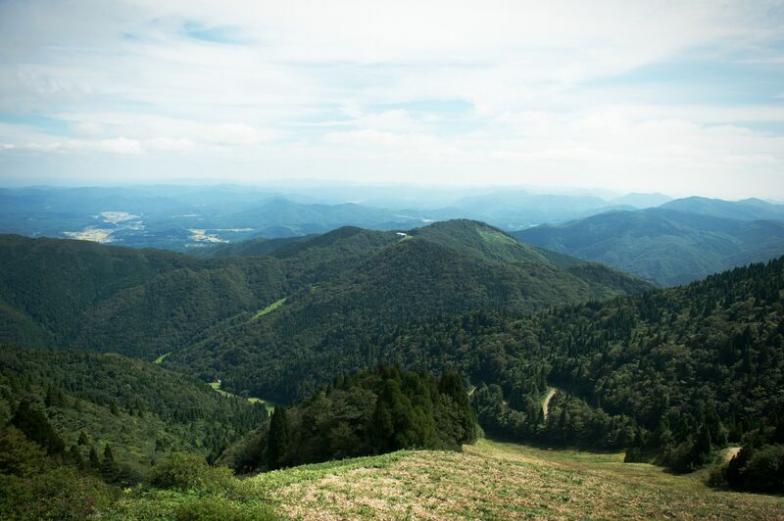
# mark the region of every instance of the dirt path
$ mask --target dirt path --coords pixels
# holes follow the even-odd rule
[[[557,388],[549,387],[547,393],[542,403],[543,416],[546,420],[549,412],[549,404],[550,402],[557,392]]]
[[[741,447],[737,446],[735,447],[730,447],[726,449],[723,455],[725,463],[726,462],[728,462],[732,460],[738,453],[741,449]]]

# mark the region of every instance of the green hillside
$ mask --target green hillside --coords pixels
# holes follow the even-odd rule
[[[351,257],[360,262],[330,278],[289,295],[283,306],[256,320],[237,321],[212,330],[196,342],[166,359],[167,364],[205,379],[222,378],[227,388],[284,402],[309,394],[342,372],[349,373],[387,359],[387,349],[377,339],[392,330],[429,320],[461,315],[474,309],[519,314],[529,314],[556,304],[573,303],[639,292],[650,288],[645,283],[600,266],[575,261],[565,270],[537,250],[519,244],[511,237],[487,225],[466,221],[452,221],[417,230],[404,236],[344,230],[337,244],[371,233],[375,240],[359,249],[364,257]],[[301,262],[312,254],[313,262],[330,267],[351,266],[344,255],[335,255],[336,247],[305,243],[299,244],[291,262]],[[394,242],[382,247],[377,243],[390,237]],[[328,234],[310,242],[322,241]]]
[[[576,446],[614,450],[633,447],[632,458],[657,462],[682,472],[701,467],[716,450],[731,444],[749,444],[752,448],[784,442],[782,390],[784,369],[784,257],[765,264],[757,264],[716,275],[687,286],[650,292],[640,296],[561,307],[524,318],[486,312],[400,325],[375,336],[356,339],[347,335],[338,342],[343,357],[360,357],[372,348],[403,365],[433,369],[446,366],[459,367],[476,388],[472,396],[482,426],[490,435],[551,446]],[[550,386],[558,389],[545,419],[541,403]],[[335,363],[332,358],[323,357],[322,367]]]
[[[611,212],[556,226],[544,225],[513,233],[515,237],[527,243],[583,259],[599,262],[665,286],[670,286],[690,282],[733,267],[774,258],[784,253],[784,222],[737,220],[659,208],[638,211]]]
[[[26,349],[3,345],[0,349],[0,425],[5,425],[23,401],[43,412],[56,433],[62,438],[66,449],[73,447],[86,462],[92,447],[101,454],[107,445],[111,447],[124,480],[135,481],[143,478],[149,470],[150,464],[163,454],[173,451],[189,451],[215,458],[227,446],[267,419],[266,409],[261,405],[254,405],[244,399],[227,397],[212,390],[208,385],[149,363],[112,354]]]
[[[271,304],[289,297],[281,311],[321,305],[325,298],[338,300],[345,316],[354,314],[360,301],[373,299],[378,312],[388,289],[404,303],[429,287],[450,288],[454,295],[433,293],[416,306],[404,305],[400,319],[481,308],[506,308],[527,312],[560,302],[576,302],[641,289],[639,282],[597,266],[589,273],[565,272],[532,249],[515,243],[511,237],[480,223],[453,222],[406,234],[344,227],[325,234],[286,242],[267,255],[203,259],[157,250],[135,250],[79,241],[25,238],[17,236],[0,236],[0,340],[24,345],[69,346],[99,351],[112,351],[148,360],[201,343],[202,339],[241,327]],[[372,307],[359,312],[366,315]]]
[[[309,240],[284,255],[196,262],[195,267],[164,269],[152,279],[182,276],[183,270],[246,277],[255,261],[301,277],[288,296],[266,300],[205,328],[191,345],[160,359],[160,365],[115,355],[70,350],[48,351],[6,346],[0,348],[0,481],[0,513],[11,519],[84,519],[97,512],[101,519],[249,519],[418,516],[427,509],[445,518],[533,515],[548,518],[651,518],[666,512],[673,518],[779,517],[780,500],[725,492],[722,488],[780,493],[784,463],[784,328],[784,258],[726,272],[686,286],[658,291],[609,269],[515,244],[501,232],[477,223],[457,222],[455,243],[443,225],[432,232],[380,235],[349,228]],[[602,449],[600,455],[482,442],[458,452],[409,451],[277,471],[241,481],[226,469],[208,465],[203,457],[246,471],[414,448],[457,448],[473,438],[474,417],[489,436],[558,449]],[[301,400],[289,409],[278,406],[268,423],[266,408],[164,368],[182,368],[238,394]],[[609,295],[648,289],[645,293],[602,301],[592,300],[600,289]],[[395,495],[408,498],[406,511],[382,492],[394,484]],[[43,328],[22,315],[17,323]],[[626,507],[616,507],[621,498],[633,498]],[[117,488],[142,483],[120,495]],[[352,267],[341,272],[339,258]],[[87,300],[89,292],[68,297]]]
[[[297,236],[299,237],[268,239],[259,237],[238,242],[218,245],[212,247],[200,249],[190,252],[198,257],[208,258],[213,257],[228,257],[251,256],[258,256],[269,255],[280,249],[299,242],[306,240],[312,236]]]

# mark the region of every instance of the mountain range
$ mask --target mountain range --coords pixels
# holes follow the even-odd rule
[[[784,253],[784,220],[757,220],[774,215],[779,208],[773,205],[740,204],[718,201],[693,199],[670,202],[661,207],[634,211],[609,212],[559,225],[543,225],[512,233],[521,241],[584,259],[603,263],[661,285],[669,286],[689,282],[733,267],[771,259]],[[743,217],[734,219],[714,216],[716,214]]]
[[[343,226],[354,226],[382,230],[411,228],[442,220],[468,218],[484,221],[507,230],[519,229],[546,222],[561,222],[614,208],[640,208],[669,199],[659,194],[632,194],[612,200],[589,195],[555,195],[534,193],[520,190],[500,192],[481,191],[477,194],[467,191],[436,193],[391,187],[382,190],[349,186],[338,195],[329,187],[299,188],[295,186],[262,188],[221,185],[217,186],[158,186],[57,188],[43,187],[16,189],[0,189],[0,233],[15,233],[30,236],[66,237],[136,247],[152,247],[194,252],[206,246],[238,242],[251,238],[276,238],[322,233]]]
[[[752,261],[766,260],[783,253],[781,229],[774,223],[784,222],[784,206],[757,199],[731,201],[694,197],[673,200],[662,194],[633,194],[612,198],[588,194],[545,194],[517,189],[502,191],[474,190],[437,191],[427,195],[406,187],[330,187],[278,186],[261,188],[222,185],[216,186],[165,186],[110,188],[52,188],[0,189],[0,232],[36,237],[63,237],[131,247],[152,247],[190,253],[200,257],[263,255],[289,242],[297,242],[347,225],[381,231],[403,231],[445,220],[470,219],[486,222],[513,235],[521,241],[586,260],[597,261],[664,286],[687,282]]]
[[[524,245],[497,229],[472,221],[452,221],[405,232],[384,232],[345,227],[306,239],[278,240],[265,257],[219,257],[202,259],[166,251],[129,249],[81,241],[10,236],[0,237],[0,341],[49,346],[77,346],[98,351],[113,351],[150,360],[173,351],[172,360],[186,357],[177,352],[202,349],[215,343],[211,338],[229,338],[237,330],[272,336],[269,343],[290,342],[293,321],[304,344],[296,347],[302,350],[343,326],[377,319],[385,313],[387,325],[473,309],[495,309],[528,313],[559,303],[577,302],[642,291],[648,287],[644,282],[606,268]],[[246,339],[221,354],[223,359],[240,361]],[[286,299],[274,317],[265,317],[264,309]],[[348,309],[354,311],[337,322],[329,319],[333,313]]]
[[[391,232],[344,226],[323,234],[273,239],[259,239],[202,250],[199,256],[152,249],[135,249],[75,240],[0,235],[0,420],[8,424],[0,436],[4,452],[49,471],[35,475],[23,467],[0,470],[0,479],[16,484],[60,479],[73,498],[103,482],[126,487],[142,482],[191,490],[195,483],[223,491],[231,478],[204,463],[204,456],[245,471],[407,448],[458,448],[476,437],[476,421],[491,437],[546,446],[626,451],[626,460],[652,462],[686,473],[708,464],[729,444],[742,445],[738,459],[716,470],[718,478],[738,489],[778,490],[760,469],[775,464],[784,431],[782,402],[784,257],[713,275],[693,284],[663,289],[611,268],[525,243],[486,223],[461,219]],[[657,225],[664,236],[694,225],[735,227],[751,241],[774,236],[775,221],[733,220],[660,208],[595,215],[588,220],[622,215],[621,224],[640,219],[642,230]],[[279,403],[270,421],[262,402]],[[125,499],[140,509],[139,497]]]

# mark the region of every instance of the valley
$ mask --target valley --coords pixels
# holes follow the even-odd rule
[[[661,1],[298,1],[0,0],[0,521],[784,521],[784,0]]]
[[[71,240],[0,235],[0,420],[8,425],[0,440],[8,445],[13,473],[0,478],[25,490],[68,472],[66,495],[106,493],[100,519],[190,519],[188,512],[237,515],[237,519],[449,518],[638,519],[667,516],[677,519],[778,518],[781,506],[776,498],[731,491],[780,492],[775,470],[784,437],[781,389],[784,363],[784,257],[719,273],[690,284],[663,289],[614,269],[527,244],[485,223],[459,218],[401,232],[344,227],[319,235],[221,245],[199,256],[149,249],[134,249]],[[43,444],[43,455],[28,447],[20,439]],[[115,486],[128,488],[128,495],[110,499]],[[52,469],[43,474],[29,474],[28,468]]]

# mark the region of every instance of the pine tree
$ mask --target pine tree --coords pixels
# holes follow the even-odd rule
[[[101,464],[99,457],[96,450],[94,446],[91,446],[89,453],[89,461],[90,467],[96,470],[100,470]]]
[[[462,377],[457,373],[453,371],[447,371],[442,376],[438,385],[440,393],[449,396],[457,410],[456,411],[459,421],[461,433],[458,440],[454,440],[459,444],[475,442],[476,436],[476,418],[465,389]]]
[[[288,450],[289,440],[289,424],[285,407],[279,406],[274,409],[270,423],[270,427],[267,444],[267,463],[269,468],[274,469],[282,468],[286,463],[286,455]]]
[[[392,415],[387,402],[382,395],[378,396],[372,418],[372,430],[373,444],[376,452],[383,453],[392,450],[394,431],[394,425]]]
[[[118,469],[113,456],[113,452],[109,444],[104,447],[103,460],[100,466],[100,471],[102,476],[106,482],[111,483],[115,482],[118,478]]]
[[[67,455],[70,462],[76,466],[81,469],[85,468],[85,463],[83,458],[77,446],[76,445],[72,445],[69,450]]]
[[[63,441],[51,426],[42,412],[32,407],[28,400],[21,402],[11,421],[12,424],[25,434],[27,438],[36,443],[46,450],[47,454],[51,456],[64,454],[65,449],[65,445]]]
[[[697,468],[708,462],[712,449],[712,444],[709,426],[705,422],[701,426],[696,439],[692,447],[690,458],[690,462],[693,468]]]
[[[624,462],[640,462],[644,461],[643,453],[644,445],[643,437],[641,429],[638,427],[636,430],[634,439],[631,445],[627,450],[625,455]]]

